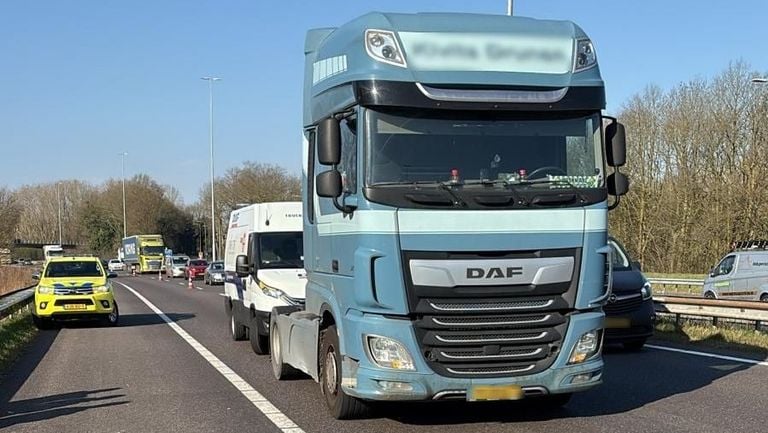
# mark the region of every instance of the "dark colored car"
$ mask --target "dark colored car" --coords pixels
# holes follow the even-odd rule
[[[190,278],[195,279],[199,278],[203,278],[206,270],[208,266],[208,261],[201,259],[192,259],[188,261],[187,266],[185,270],[185,278],[189,279]]]
[[[631,261],[630,256],[621,244],[615,239],[609,237],[609,245],[613,246],[612,281],[612,293],[604,307],[606,316],[605,323],[605,334],[606,344],[619,343],[629,350],[640,350],[644,345],[647,339],[653,335],[655,316],[651,286],[642,273],[640,263]]]

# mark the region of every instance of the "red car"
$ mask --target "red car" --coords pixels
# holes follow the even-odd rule
[[[202,279],[208,266],[208,262],[206,260],[198,259],[188,260],[187,266],[185,270],[185,278],[189,279],[190,278],[195,279],[200,278]]]

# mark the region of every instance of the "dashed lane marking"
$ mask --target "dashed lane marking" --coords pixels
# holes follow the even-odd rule
[[[172,320],[149,300],[132,288],[121,282],[117,282],[131,292],[157,315],[196,351],[214,368],[225,378],[265,416],[284,433],[305,433],[300,427],[278,409],[267,399],[198,341]]]

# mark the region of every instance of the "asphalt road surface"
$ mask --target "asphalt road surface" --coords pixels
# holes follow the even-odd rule
[[[91,324],[68,325],[60,329],[41,332],[27,351],[0,378],[0,431],[5,432],[301,432],[464,432],[693,432],[768,432],[768,366],[654,349],[633,353],[607,350],[603,386],[575,396],[565,408],[548,412],[524,402],[481,403],[441,402],[379,405],[368,419],[338,422],[329,416],[320,397],[319,385],[308,378],[278,383],[272,376],[268,356],[255,356],[248,342],[235,342],[230,339],[220,286],[205,286],[200,280],[191,290],[183,280],[159,281],[148,276],[116,278],[114,285],[121,312],[121,325],[113,329]]]

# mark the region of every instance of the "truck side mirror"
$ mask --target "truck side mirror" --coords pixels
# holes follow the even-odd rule
[[[319,197],[336,198],[340,196],[342,192],[342,184],[340,172],[336,170],[330,170],[319,174],[316,178],[316,190]]]
[[[340,163],[341,159],[341,149],[340,126],[339,121],[332,117],[320,121],[318,126],[317,137],[318,160],[321,165],[336,165]]]
[[[608,176],[606,180],[607,184],[608,194],[615,196],[620,196],[624,195],[628,192],[629,188],[629,179],[622,173],[618,172],[614,172]]]
[[[235,267],[236,269],[236,273],[238,277],[245,277],[249,275],[251,271],[251,267],[248,261],[248,257],[245,255],[238,255],[236,258],[236,263]]]
[[[624,125],[616,121],[607,125],[605,134],[607,139],[606,146],[606,156],[608,165],[615,167],[619,167],[624,165],[626,161],[626,152],[625,129]]]
[[[32,275],[32,279],[35,280],[39,280],[40,278],[40,273],[35,273]]]

